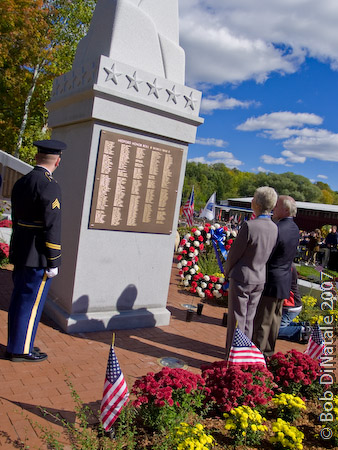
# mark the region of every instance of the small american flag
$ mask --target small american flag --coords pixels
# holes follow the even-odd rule
[[[123,407],[128,400],[129,396],[129,392],[123,375],[122,373],[112,343],[110,350],[106,373],[106,377],[104,385],[103,398],[102,397],[100,419],[105,430],[108,431],[112,426],[118,417]]]
[[[254,220],[256,217],[256,215],[253,211],[250,217],[250,220]]]
[[[317,323],[313,326],[312,330],[308,344],[308,346],[305,352],[307,354],[312,358],[314,359],[318,359],[322,356],[325,346],[322,334],[320,329],[318,325],[318,323]]]
[[[266,366],[266,362],[264,356],[260,351],[249,339],[240,329],[236,328],[234,335],[232,346],[230,350],[228,361],[229,365],[233,365],[236,364],[240,365],[247,364],[253,365],[254,364],[262,364]]]
[[[188,225],[191,226],[193,225],[193,221],[194,205],[194,187],[192,187],[192,191],[190,196],[189,198],[183,207],[183,215],[186,217]]]

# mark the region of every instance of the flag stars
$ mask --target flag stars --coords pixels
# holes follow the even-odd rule
[[[122,73],[118,73],[115,68],[115,62],[110,69],[106,67],[104,67],[105,72],[106,70],[107,76],[105,81],[107,82],[111,80],[113,81],[116,86],[118,83],[118,77],[122,75]]]
[[[130,88],[134,88],[138,93],[139,91],[139,83],[140,85],[143,81],[139,79],[137,79],[137,72],[135,71],[133,75],[134,76],[126,75],[126,76],[129,82],[128,89]]]
[[[149,91],[148,95],[154,95],[158,100],[159,96],[159,91],[163,89],[157,85],[157,79],[155,78],[153,82],[154,83],[147,82],[148,88],[149,86]]]
[[[170,102],[172,100],[176,105],[177,103],[177,97],[181,96],[181,94],[178,94],[176,91],[176,86],[174,85],[172,89],[166,89],[166,90],[168,94],[168,100],[166,101]]]

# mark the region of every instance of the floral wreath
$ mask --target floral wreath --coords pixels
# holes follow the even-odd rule
[[[226,227],[222,227],[218,224],[211,225],[207,223],[205,226],[193,227],[181,240],[177,251],[178,253],[177,260],[179,261],[177,265],[183,286],[193,294],[197,294],[201,299],[208,298],[215,298],[219,299],[227,296],[228,283],[223,274],[223,269],[220,269],[221,274],[210,275],[202,273],[198,265],[199,255],[207,246],[213,245],[215,250],[218,262],[221,268],[220,258],[218,253],[217,242],[220,247],[223,247],[223,259],[226,259],[227,254],[237,234],[235,231],[231,231]]]

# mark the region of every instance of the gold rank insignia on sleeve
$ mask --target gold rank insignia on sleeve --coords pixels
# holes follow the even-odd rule
[[[60,208],[60,203],[58,199],[56,198],[52,203],[52,209],[58,208],[59,210]]]

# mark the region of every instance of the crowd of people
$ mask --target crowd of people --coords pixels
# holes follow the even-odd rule
[[[338,239],[337,226],[333,225],[330,229],[326,237],[324,238],[320,229],[315,229],[314,231],[308,232],[301,231],[297,258],[302,261],[303,261],[308,265],[319,265],[326,269],[330,265],[332,269],[338,269]]]

